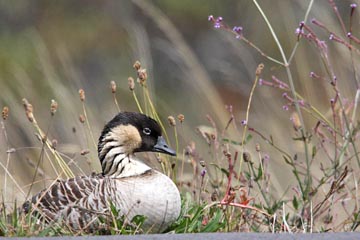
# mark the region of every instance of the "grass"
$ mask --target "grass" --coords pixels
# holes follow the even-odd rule
[[[215,28],[226,31],[235,36],[234,40],[253,49],[267,61],[277,65],[284,73],[282,77],[266,75],[266,64],[259,64],[257,69],[253,69],[253,84],[247,101],[244,120],[239,121],[231,105],[226,107],[228,121],[225,128],[221,128],[211,115],[207,116],[206,126],[199,127],[197,131],[207,145],[211,158],[204,160],[195,143],[183,147],[181,139],[191,143],[184,133],[182,128],[186,123],[186,116],[170,117],[168,125],[159,114],[147,84],[151,80],[140,62],[135,63],[136,80],[129,78],[129,88],[135,105],[139,111],[147,114],[159,122],[168,141],[174,140],[171,145],[176,147],[178,156],[174,158],[161,156],[157,158],[163,172],[172,178],[182,192],[182,210],[179,219],[168,228],[165,232],[178,233],[221,232],[237,231],[242,232],[299,232],[358,231],[360,223],[359,192],[358,188],[360,165],[359,138],[360,122],[359,118],[360,82],[357,76],[357,62],[359,51],[357,46],[360,42],[352,31],[352,25],[345,27],[343,18],[332,1],[328,1],[341,26],[341,33],[335,33],[330,26],[315,19],[308,21],[308,16],[314,1],[310,1],[303,19],[296,30],[297,40],[290,51],[286,53],[271,23],[257,1],[252,1],[263,18],[280,53],[281,61],[268,55],[245,36],[241,27],[232,28],[227,25],[222,17],[209,17]],[[255,92],[271,87],[271,92],[280,92],[284,100],[283,113],[289,116],[294,130],[287,135],[286,144],[299,146],[290,152],[286,145],[280,145],[271,132],[264,132],[261,127],[251,121],[252,107]],[[75,176],[74,169],[69,167],[79,168],[73,158],[57,150],[56,141],[49,138],[52,121],[57,117],[57,103],[53,100],[50,107],[51,118],[46,128],[39,125],[31,104],[25,98],[23,102],[26,114],[41,144],[41,151],[35,165],[35,171],[32,186],[43,165],[47,163],[56,174],[56,178],[66,178]],[[326,108],[317,108],[318,104],[308,99],[296,88],[292,65],[300,44],[312,49],[322,62],[321,70],[303,74],[320,83],[331,90]],[[33,218],[8,209],[17,209],[17,202],[10,204],[3,202],[0,213],[0,236],[32,236],[75,235],[83,233],[74,233],[61,226],[47,225]],[[350,96],[342,92],[342,82],[338,79],[334,63],[336,59],[331,59],[329,44],[337,44],[349,53],[347,66],[353,73],[354,92]],[[118,216],[116,210],[112,209],[113,225],[109,226],[107,234],[135,234],[144,233],[141,229],[141,225],[144,220],[141,216],[136,217],[131,224],[125,224],[123,216]],[[282,193],[273,191],[275,177],[271,169],[272,161],[276,157],[289,167],[291,178]],[[88,149],[96,148],[95,135],[91,127],[91,118],[87,112],[85,90],[79,89],[81,115],[80,120],[84,127]],[[7,182],[12,181],[19,192],[28,197],[32,188],[26,193],[12,174],[7,169],[14,150],[8,146],[6,163],[0,165],[5,171],[3,191],[6,192]],[[159,21],[160,28],[171,28],[158,12],[144,3],[141,7],[146,8],[146,13]],[[3,111],[3,137],[7,143],[7,120],[12,110],[4,106]],[[110,81],[110,87],[115,110],[120,110],[115,81]],[[350,19],[353,19],[355,5],[350,5]],[[320,35],[325,33],[330,36],[329,41],[323,41]],[[192,173],[185,171],[184,165],[190,163]],[[167,33],[176,40],[177,35],[170,29]],[[262,149],[267,147],[273,149],[271,155]],[[259,139],[254,150],[251,146],[255,139]]]

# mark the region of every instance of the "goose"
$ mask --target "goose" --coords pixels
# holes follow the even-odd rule
[[[119,214],[127,221],[138,215],[146,216],[142,226],[143,230],[155,233],[163,231],[180,216],[181,202],[179,190],[171,179],[162,173],[152,168],[141,161],[134,155],[138,152],[155,152],[175,156],[176,152],[168,146],[162,135],[161,128],[155,120],[141,113],[127,112],[121,112],[105,125],[98,142],[98,155],[103,173],[77,177],[64,180],[59,180],[51,186],[35,195],[23,205],[23,211],[26,213],[34,209],[49,222],[60,221],[72,230],[77,231],[93,232],[100,228],[101,224],[98,218],[104,217],[111,222],[111,208],[115,207]]]

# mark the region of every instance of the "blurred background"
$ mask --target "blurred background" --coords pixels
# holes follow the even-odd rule
[[[208,19],[208,15],[221,16],[229,26],[242,26],[244,36],[270,56],[281,61],[281,55],[262,17],[252,1],[185,0],[181,1],[160,0],[148,1],[137,0],[127,1],[37,1],[0,1],[0,107],[9,106],[9,118],[3,122],[0,140],[0,188],[7,203],[25,197],[7,176],[7,187],[4,193],[5,166],[26,194],[34,176],[34,170],[41,157],[41,142],[36,138],[34,129],[25,115],[21,99],[25,98],[34,106],[34,114],[41,128],[49,133],[49,139],[57,139],[57,149],[70,161],[76,174],[87,174],[93,171],[99,171],[96,149],[89,138],[87,129],[78,119],[83,110],[78,91],[81,87],[86,92],[86,108],[93,135],[97,139],[105,123],[117,113],[110,87],[110,81],[115,81],[117,85],[116,97],[122,110],[138,111],[126,80],[130,76],[136,78],[133,63],[138,59],[149,74],[148,86],[160,116],[167,128],[173,148],[175,143],[172,131],[167,123],[167,116],[184,114],[186,120],[178,127],[180,153],[193,141],[198,159],[210,164],[216,159],[226,167],[228,163],[217,157],[196,129],[200,126],[211,126],[206,116],[211,116],[219,130],[223,130],[231,116],[225,106],[232,106],[238,131],[231,125],[228,137],[236,141],[241,141],[243,128],[240,123],[244,119],[248,100],[258,64],[264,63],[265,67],[261,77],[270,81],[272,74],[288,84],[284,68],[270,61],[228,32],[216,29]],[[282,107],[286,104],[281,90],[258,85],[254,93],[248,124],[268,137],[271,135],[276,144],[294,156],[297,152],[301,161],[302,144],[290,140],[297,136],[290,120],[291,111],[284,111]],[[326,80],[316,80],[309,77],[311,70],[321,75],[324,70],[319,55],[314,47],[305,40],[300,43],[291,67],[296,89],[303,97],[330,118],[330,99],[335,96],[331,86]],[[260,5],[269,19],[288,58],[297,40],[295,30],[303,19],[310,1],[258,0]],[[347,48],[340,44],[330,42],[328,34],[319,28],[314,27],[319,37],[328,43],[329,52],[342,94],[350,100],[354,98],[356,86]],[[282,156],[257,136],[253,136],[246,148],[248,152],[254,152],[256,143],[260,144],[263,153],[270,156],[270,169],[273,194],[281,194],[295,183],[289,167],[284,162]],[[311,9],[308,20],[316,18],[337,34],[343,36],[340,24],[328,0],[317,0]],[[35,192],[45,187],[43,179],[54,180],[54,172],[43,160],[36,178],[38,182],[30,191]],[[349,22],[351,1],[334,1],[347,27]],[[50,117],[50,105],[52,98],[58,102],[58,110],[54,117]],[[309,130],[315,127],[316,120],[305,114],[305,120]],[[355,9],[353,28],[355,34],[359,29],[358,9]],[[79,153],[87,149],[91,152],[84,156]],[[138,84],[136,90],[141,100],[141,90]],[[191,171],[191,167],[186,161],[185,168]],[[354,63],[358,65],[358,54]],[[159,168],[157,163],[153,162],[154,167]]]

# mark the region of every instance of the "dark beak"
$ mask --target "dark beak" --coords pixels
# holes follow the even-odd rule
[[[162,136],[159,136],[156,144],[153,149],[154,152],[157,152],[167,154],[172,156],[176,156],[176,151],[175,151],[169,147]]]

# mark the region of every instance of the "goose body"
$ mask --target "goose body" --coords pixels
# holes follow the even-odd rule
[[[161,134],[161,130],[156,121],[142,114],[127,112],[123,112],[114,117],[105,127],[99,139],[98,153],[102,168],[102,173],[88,176],[81,176],[70,179],[58,181],[50,187],[37,194],[28,202],[23,205],[24,212],[28,212],[31,206],[42,214],[48,222],[61,221],[72,230],[93,231],[100,228],[99,217],[112,221],[110,206],[114,206],[119,214],[129,221],[136,215],[144,215],[146,219],[142,227],[145,231],[158,232],[163,231],[173,222],[177,219],[180,213],[181,201],[179,192],[172,180],[162,173],[151,168],[136,158],[134,153],[148,151],[165,153],[171,155],[175,155],[174,151],[168,147]]]

